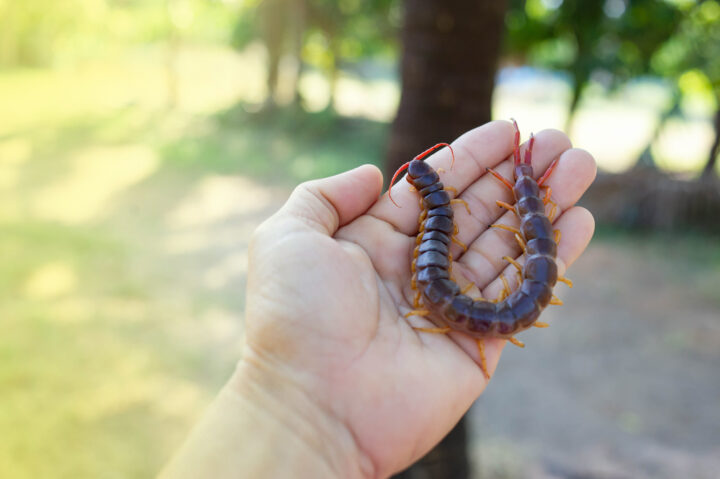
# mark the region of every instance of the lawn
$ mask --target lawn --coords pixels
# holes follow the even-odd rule
[[[300,118],[292,114],[266,116],[248,113],[236,105],[235,88],[205,88],[207,77],[184,75],[186,100],[174,109],[163,104],[162,73],[151,60],[132,56],[123,63],[87,67],[74,72],[32,71],[2,73],[0,82],[0,200],[0,296],[2,300],[0,350],[0,477],[147,477],[154,474],[234,367],[238,357],[244,296],[244,261],[249,232],[287,196],[291,187],[301,180],[332,174],[381,157],[387,125],[370,120],[340,119],[322,112]],[[212,66],[215,61],[239,77],[235,55],[211,50],[187,52],[201,64]],[[250,77],[241,87],[252,90]]]

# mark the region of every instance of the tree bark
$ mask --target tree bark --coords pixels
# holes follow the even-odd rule
[[[574,76],[572,91],[565,124],[565,131],[570,132],[578,106],[579,106],[583,91],[587,83],[589,76],[581,73],[576,73]]]
[[[428,147],[440,142],[449,142],[465,131],[490,121],[492,93],[504,26],[505,0],[451,0],[440,2],[429,0],[404,0],[405,19],[401,35],[403,50],[401,69],[402,89],[399,109],[393,125],[387,154],[386,175],[390,175],[400,166]]]
[[[467,422],[464,417],[440,443],[418,462],[406,470],[396,475],[391,479],[465,479],[471,477],[471,468],[467,453]]]
[[[403,50],[401,67],[402,87],[399,109],[392,128],[384,171],[388,180],[400,166],[428,147],[440,142],[450,142],[466,131],[483,124],[491,119],[492,94],[504,27],[504,15],[507,7],[506,0],[449,0],[442,2],[431,0],[404,0],[405,19],[401,35]],[[464,417],[441,443],[411,468],[401,473],[397,478],[439,479],[443,478],[462,479],[470,477],[470,466],[467,453],[466,421]]]

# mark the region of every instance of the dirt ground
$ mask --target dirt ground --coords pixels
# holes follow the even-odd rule
[[[474,458],[481,477],[582,478],[715,478],[720,476],[720,312],[716,298],[693,294],[690,282],[678,270],[683,258],[672,258],[672,250],[665,259],[626,241],[594,240],[585,255],[568,272],[576,286],[571,290],[559,288],[566,305],[546,312],[552,328],[529,332],[522,338],[528,346],[523,350],[508,346],[493,382],[471,411],[474,432]]]

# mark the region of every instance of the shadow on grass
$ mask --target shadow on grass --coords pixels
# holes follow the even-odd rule
[[[387,124],[364,119],[339,116],[331,111],[309,113],[293,109],[266,110],[256,113],[247,112],[241,104],[217,115],[212,128],[192,134],[166,145],[161,149],[166,167],[188,169],[196,171],[244,175],[268,184],[290,186],[306,180],[333,175],[368,162],[379,166],[382,162],[387,133]]]

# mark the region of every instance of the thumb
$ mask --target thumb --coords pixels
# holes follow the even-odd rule
[[[331,236],[336,232],[338,228],[352,221],[365,212],[377,201],[382,189],[382,175],[378,168],[372,165],[364,165],[352,170],[330,177],[306,182],[299,185],[293,192],[283,208],[283,212],[307,223],[311,228]]]

